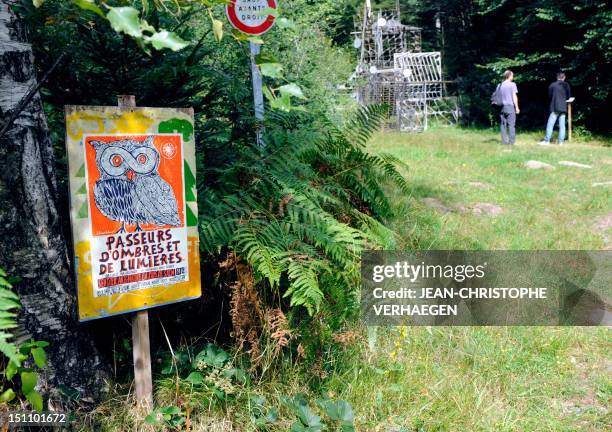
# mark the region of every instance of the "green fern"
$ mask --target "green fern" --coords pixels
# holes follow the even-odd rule
[[[18,348],[14,342],[10,341],[13,335],[10,331],[18,326],[16,319],[16,314],[15,310],[21,307],[18,297],[12,290],[12,286],[7,279],[7,274],[0,268],[0,352],[10,360],[20,367],[21,361],[18,351]]]
[[[380,127],[386,116],[384,107],[369,107],[359,110],[342,129],[331,124],[302,118],[300,114],[272,114],[273,122],[267,126],[266,147],[263,152],[250,148],[240,148],[236,161],[231,167],[207,173],[216,178],[215,186],[201,191],[204,202],[200,229],[204,252],[215,255],[228,248],[247,261],[261,281],[279,292],[280,296],[288,299],[290,308],[304,307],[310,316],[325,308],[335,308],[339,316],[353,314],[358,303],[359,253],[366,248],[393,247],[394,235],[383,224],[384,218],[390,216],[392,207],[385,193],[384,185],[391,182],[408,191],[408,185],[397,168],[401,163],[390,155],[372,155],[365,150],[366,143]],[[306,122],[312,129],[300,128]]]

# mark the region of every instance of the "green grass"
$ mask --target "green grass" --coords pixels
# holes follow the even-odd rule
[[[520,327],[460,328],[435,328],[384,329],[369,363],[356,366],[334,377],[330,387],[340,389],[338,396],[351,400],[359,416],[360,431],[395,430],[391,426],[402,426],[408,431],[603,431],[610,426],[609,407],[611,397],[609,363],[610,350],[608,329]]]
[[[612,181],[612,148],[603,146],[601,141],[545,147],[537,145],[539,134],[520,134],[515,147],[501,146],[497,132],[454,129],[433,129],[422,134],[380,133],[370,146],[373,151],[390,153],[408,164],[405,175],[413,187],[411,196],[398,196],[398,218],[391,225],[400,235],[402,248],[435,249],[590,249],[597,250],[606,248],[602,234],[593,229],[594,221],[612,212],[612,187],[593,187],[592,183]],[[427,197],[436,198],[451,207],[458,204],[493,203],[503,208],[503,213],[494,218],[457,212],[443,214],[426,206],[419,199]],[[522,165],[529,160],[539,160],[557,167],[553,170],[528,170]],[[557,161],[567,160],[592,165],[591,169],[558,166]],[[486,183],[493,188],[485,189],[469,186],[470,182]]]
[[[367,339],[371,342],[349,346],[345,354],[337,345],[321,355],[321,363],[315,367],[288,360],[271,370],[262,379],[237,387],[227,401],[192,412],[192,431],[254,431],[252,398],[254,394],[265,396],[267,405],[279,409],[279,419],[264,431],[288,431],[296,417],[280,400],[303,392],[312,403],[323,395],[352,403],[357,431],[376,432],[423,431],[603,431],[612,428],[610,405],[612,397],[612,347],[609,328],[553,327],[446,327],[380,328]],[[398,209],[391,226],[399,235],[400,248],[445,249],[601,249],[607,246],[603,234],[593,228],[594,220],[612,212],[611,187],[592,187],[592,183],[612,180],[612,149],[597,141],[544,148],[536,145],[539,135],[520,134],[517,147],[501,147],[496,132],[453,129],[435,129],[419,135],[380,133],[371,144],[371,151],[392,153],[408,165],[405,176],[413,186],[408,197],[393,190]],[[96,430],[146,430],[141,415],[130,410],[124,396],[99,407]],[[462,205],[468,208],[476,203],[491,203],[501,206],[504,212],[496,217],[457,212],[443,213],[422,204],[421,198],[436,198],[449,207]],[[156,381],[157,404],[172,404],[177,392],[171,378]],[[526,170],[522,163],[533,158],[556,166],[555,170]],[[557,166],[559,160],[569,160],[593,165],[591,170]],[[490,190],[468,185],[470,181],[491,184]],[[183,391],[179,397],[185,401],[190,396]]]
[[[601,431],[611,428],[610,406],[612,369],[609,328],[561,328],[529,327],[441,328],[384,329],[369,364],[337,376],[331,387],[343,388],[341,395],[354,403],[360,413],[362,430],[384,430],[394,424],[409,430],[436,431]],[[604,249],[604,236],[593,228],[594,220],[612,212],[611,187],[593,187],[592,183],[612,180],[612,150],[601,141],[546,147],[538,146],[536,134],[521,135],[515,148],[501,146],[496,132],[450,129],[435,129],[419,135],[380,133],[371,145],[371,151],[392,153],[408,165],[405,175],[413,187],[410,197],[397,194],[398,213],[391,226],[399,234],[402,249]],[[467,208],[477,203],[493,203],[503,208],[503,213],[495,217],[458,212],[441,212],[423,204],[421,198],[436,198],[450,208],[461,205]],[[557,166],[553,170],[528,170],[522,165],[531,158]],[[592,170],[558,166],[562,159],[593,165]],[[471,186],[470,181],[491,185],[485,189]]]

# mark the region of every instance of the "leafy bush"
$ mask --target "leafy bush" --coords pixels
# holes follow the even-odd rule
[[[47,366],[47,359],[44,348],[48,346],[48,342],[38,341],[29,341],[19,345],[10,340],[13,336],[11,330],[17,327],[16,314],[15,310],[21,307],[18,297],[12,290],[12,285],[8,280],[5,272],[0,268],[0,351],[6,358],[6,363],[3,370],[4,379],[2,385],[0,397],[0,402],[10,402],[21,394],[32,406],[36,411],[43,411],[43,400],[41,395],[35,388],[38,382],[38,374],[36,368],[42,369]],[[16,377],[20,378],[18,383],[12,382]],[[26,363],[33,365],[26,367]]]
[[[304,307],[311,316],[325,303],[329,307],[334,300],[339,303],[335,311],[345,318],[354,312],[359,272],[358,260],[360,251],[367,247],[390,246],[394,236],[380,223],[380,219],[391,214],[391,206],[382,188],[386,181],[393,181],[407,190],[407,184],[396,168],[397,160],[388,155],[371,155],[364,148],[371,134],[379,128],[386,112],[382,107],[362,108],[342,130],[324,122],[318,131],[303,131],[299,115],[275,115],[277,123],[269,125],[265,149],[243,148],[237,163],[217,173],[218,190],[204,188],[199,191],[202,204],[201,237],[206,252],[215,254],[227,248],[247,261],[255,272],[256,280],[266,284],[280,297],[288,298],[290,307]]]

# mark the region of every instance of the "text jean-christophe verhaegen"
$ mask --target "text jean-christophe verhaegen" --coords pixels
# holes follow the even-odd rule
[[[610,294],[610,254],[603,251],[430,251],[412,252],[390,251],[366,251],[362,256],[361,317],[367,325],[585,325],[601,325],[602,311]]]
[[[381,287],[374,288],[371,295],[376,299],[415,299],[428,300],[445,299],[449,300],[458,299],[464,300],[481,299],[547,299],[547,287],[429,287],[425,286],[417,289],[404,287],[396,290],[386,290]],[[472,279],[481,279],[485,277],[486,262],[479,265],[447,265],[419,263],[413,264],[404,261],[389,265],[377,265],[373,267],[372,276],[372,282],[379,283],[390,279],[405,280],[411,283],[415,283],[420,279],[451,279],[459,283]],[[458,305],[448,304],[379,304],[373,305],[374,311],[377,315],[458,315]]]

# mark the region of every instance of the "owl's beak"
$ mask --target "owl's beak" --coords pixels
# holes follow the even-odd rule
[[[133,170],[129,170],[126,172],[126,176],[129,181],[131,181],[135,178],[134,177],[135,174]]]

